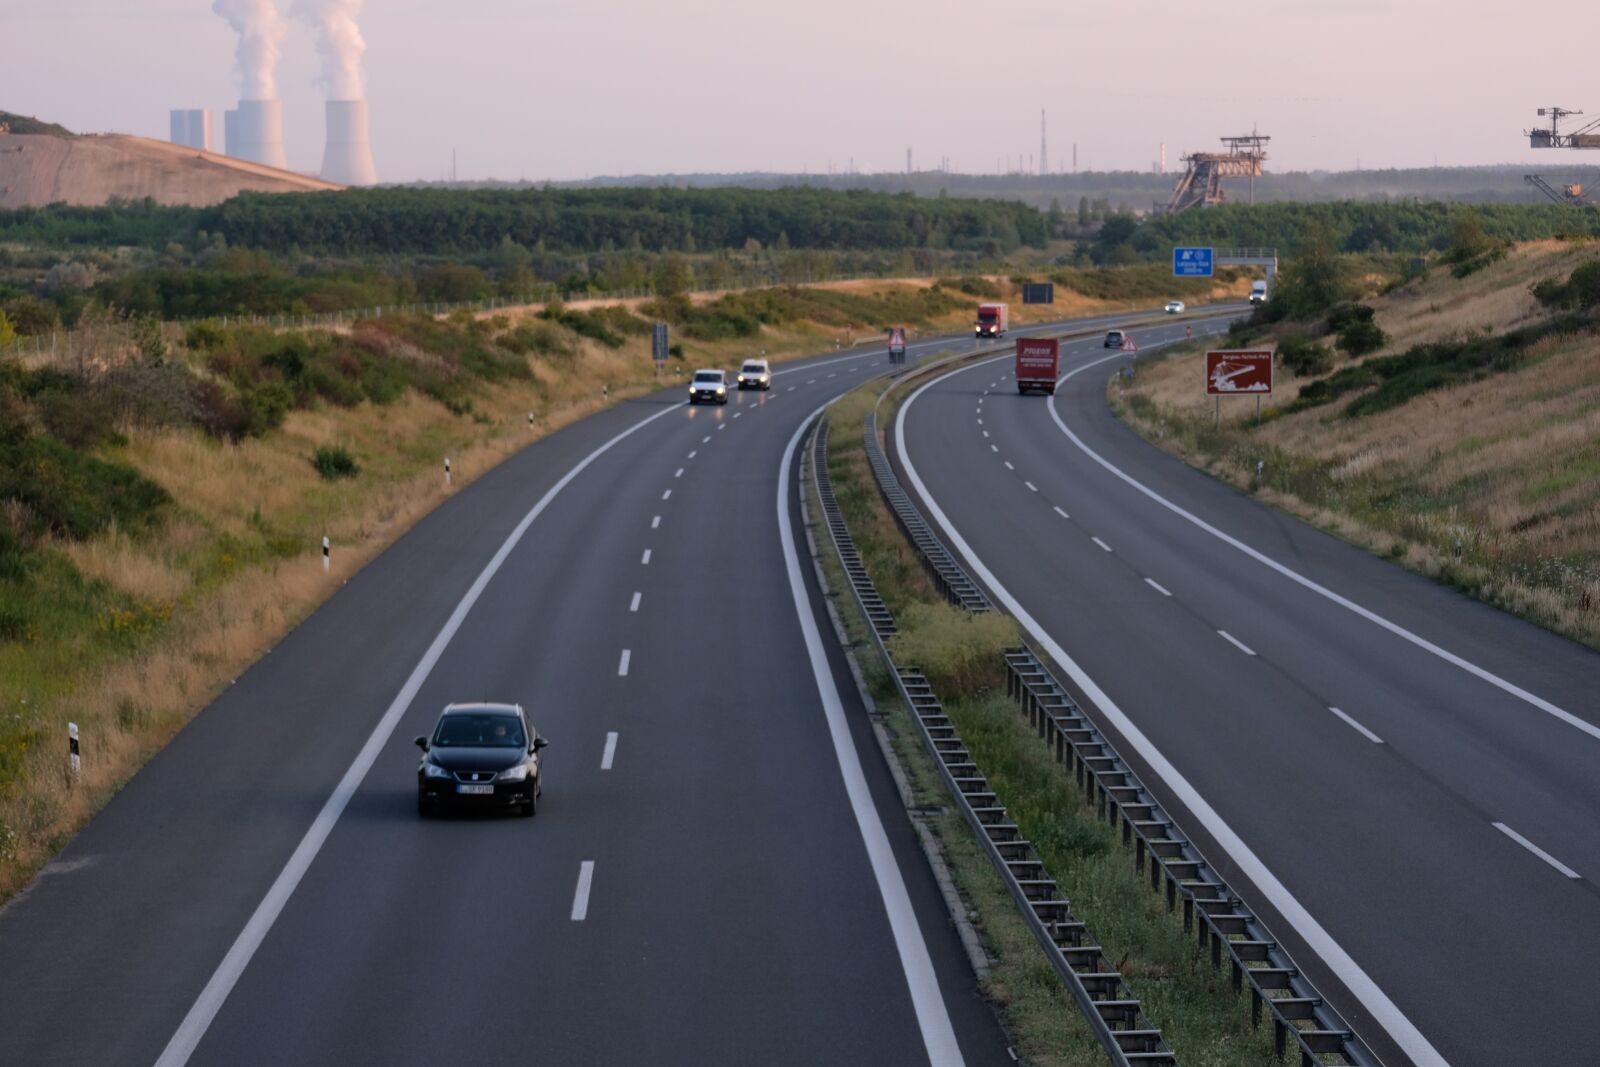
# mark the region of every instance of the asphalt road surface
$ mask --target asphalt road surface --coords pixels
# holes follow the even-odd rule
[[[1005,1039],[977,986],[834,643],[802,548],[792,456],[800,428],[818,407],[884,367],[878,348],[779,365],[771,392],[736,394],[726,407],[686,407],[681,385],[613,408],[540,440],[450,499],[355,577],[180,733],[0,916],[0,1065],[510,1062],[593,1063],[1010,1064]],[[546,737],[544,799],[537,818],[417,818],[413,736],[428,733],[445,702],[486,699],[520,701]],[[946,346],[925,340],[912,356]]]
[[[1600,1063],[1589,1023],[1600,989],[1600,655],[1362,552],[1173,460],[1117,422],[1105,402],[1106,379],[1130,358],[1085,341],[1062,346],[1064,381],[1054,398],[1017,395],[1008,358],[940,376],[900,410],[897,461],[931,517],[983,581],[1064,664],[1072,687],[1135,765],[1180,817],[1204,852],[1261,913],[1339,1009],[1387,1062],[1471,1065]],[[1132,331],[1145,350],[1183,334],[1169,325]]]

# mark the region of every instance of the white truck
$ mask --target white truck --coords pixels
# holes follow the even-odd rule
[[[1255,304],[1265,303],[1267,296],[1267,282],[1264,280],[1257,280],[1252,283],[1249,299],[1250,303]]]

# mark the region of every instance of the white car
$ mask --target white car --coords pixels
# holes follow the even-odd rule
[[[1171,300],[1165,306],[1165,312],[1171,314],[1183,313],[1186,309],[1185,304],[1180,300]]]
[[[723,371],[712,369],[702,369],[695,372],[689,386],[689,401],[691,405],[702,401],[723,404],[728,402],[726,378]]]
[[[743,363],[737,376],[737,387],[742,390],[748,388],[770,390],[772,377],[768,361],[764,359],[751,359]]]

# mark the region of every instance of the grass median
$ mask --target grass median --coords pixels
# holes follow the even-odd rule
[[[831,407],[828,467],[837,499],[862,559],[900,628],[890,652],[925,672],[983,773],[1089,928],[1184,1064],[1205,1067],[1258,1067],[1276,1063],[1269,1030],[1252,1030],[1245,1003],[1195,946],[1192,938],[1135,871],[1131,854],[1098,818],[1004,694],[1003,650],[1019,643],[1014,623],[1000,615],[973,617],[941,598],[877,491],[860,433],[864,415],[877,403],[878,386],[870,382]],[[1107,1062],[1106,1058],[966,823],[958,813],[949,810],[934,822],[954,878],[973,910],[986,947],[997,961],[983,988],[1000,1009],[1026,1063],[1071,1065]],[[919,805],[951,803],[880,658],[847,593],[839,598],[875,699],[888,712],[896,753],[908,770]],[[844,590],[836,559],[824,550],[831,581]]]

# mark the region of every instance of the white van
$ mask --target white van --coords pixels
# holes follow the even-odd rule
[[[1265,303],[1267,297],[1267,283],[1263,280],[1257,280],[1252,283],[1249,300],[1253,304]]]

